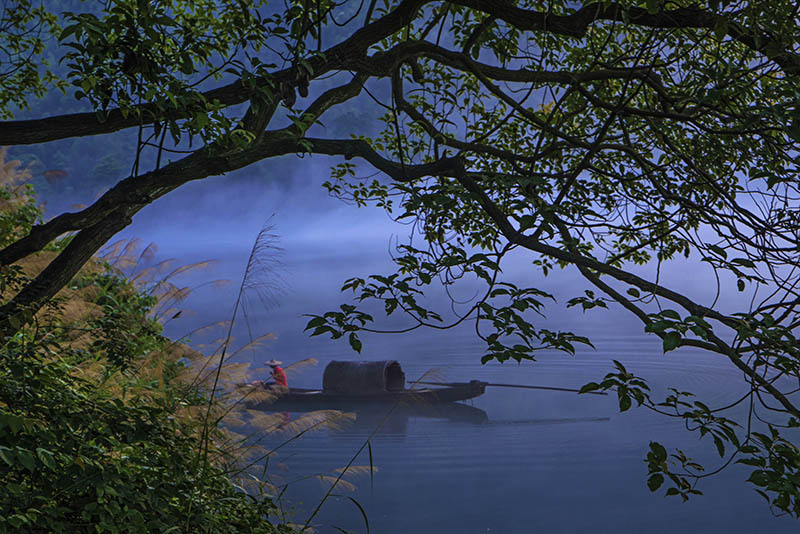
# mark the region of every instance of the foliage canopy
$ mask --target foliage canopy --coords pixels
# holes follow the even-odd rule
[[[485,283],[485,292],[461,320],[472,319],[487,346],[485,359],[530,359],[541,349],[573,351],[581,336],[535,328],[530,318],[549,296],[537,287],[519,287],[503,280],[500,265],[513,249],[529,252],[535,273],[572,265],[595,288],[571,300],[585,309],[618,305],[641,320],[646,331],[661,338],[665,352],[687,345],[719,354],[742,373],[744,417],[675,390],[664,399],[651,398],[646,382],[621,366],[585,389],[615,389],[623,412],[635,403],[687,421],[688,427],[711,437],[721,458],[754,466],[750,480],[777,509],[800,516],[800,452],[783,429],[799,425],[800,409],[795,391],[800,372],[800,349],[794,334],[798,325],[797,260],[800,241],[796,145],[800,138],[800,70],[798,8],[795,2],[626,0],[579,3],[561,1],[403,0],[298,1],[275,7],[252,1],[115,0],[105,9],[19,19],[9,7],[1,19],[21,32],[38,24],[60,43],[59,58],[70,69],[54,87],[70,85],[89,112],[0,123],[0,144],[31,144],[137,128],[139,143],[133,172],[84,210],[56,216],[0,251],[0,264],[7,266],[40,249],[67,231],[76,234],[58,258],[0,309],[3,334],[10,336],[68,281],[99,247],[128,223],[141,208],[187,182],[237,169],[267,158],[294,153],[342,156],[326,185],[331,192],[360,205],[375,204],[415,223],[425,242],[410,241],[398,248],[396,273],[346,282],[359,301],[378,300],[388,315],[403,310],[420,326],[443,327],[439,313],[421,306],[417,297],[431,284],[474,278]],[[720,292],[743,292],[742,308],[728,311],[662,282],[657,273],[668,263],[685,255],[717,274]],[[649,488],[688,498],[704,475],[697,463],[654,442],[648,455]],[[382,134],[331,139],[319,125],[331,109],[351,106],[382,109]],[[351,304],[312,319],[311,333],[347,337],[358,350],[358,330],[371,328],[373,318]],[[4,75],[3,113],[41,93],[46,76],[21,84]],[[354,157],[382,173],[382,179],[361,181]],[[27,45],[32,58],[42,58],[42,46]],[[764,420],[762,430],[750,424],[754,416]]]

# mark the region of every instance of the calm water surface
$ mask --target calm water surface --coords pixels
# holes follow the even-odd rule
[[[669,447],[679,447],[712,469],[718,465],[712,445],[683,430],[682,424],[640,409],[620,415],[614,397],[487,387],[487,393],[469,404],[487,413],[488,421],[480,422],[392,414],[371,439],[373,462],[379,469],[371,486],[368,474],[354,479],[356,490],[335,492],[356,498],[368,515],[371,532],[388,534],[418,532],[504,533],[509,532],[664,532],[797,532],[800,525],[790,518],[774,518],[763,501],[745,481],[749,471],[735,466],[701,484],[703,495],[687,503],[650,493],[645,484],[647,471],[644,461],[650,439]],[[622,361],[631,370],[647,378],[655,391],[674,385],[696,393],[709,403],[734,399],[740,377],[715,356],[689,351],[661,355],[659,343],[641,336],[622,338],[592,336],[598,351],[583,351],[577,356],[545,355],[537,363],[480,365],[480,348],[468,334],[432,334],[429,339],[376,338],[366,359],[397,358],[410,379],[436,368],[443,379],[578,387],[609,372],[612,358]],[[278,477],[286,481],[344,466],[375,430],[380,418],[374,414],[357,414],[360,418],[348,429],[307,435],[282,450],[281,459],[289,469]],[[314,522],[316,532],[367,531],[359,510],[347,497],[329,499]],[[297,521],[305,519],[328,489],[319,479],[292,483],[285,495]],[[300,385],[320,384],[323,366],[331,359],[355,359],[343,346],[327,343],[316,348],[320,366],[299,378]],[[354,463],[367,466],[369,459],[366,449]]]

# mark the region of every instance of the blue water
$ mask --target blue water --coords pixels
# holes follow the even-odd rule
[[[697,486],[705,494],[685,502],[647,490],[645,456],[651,439],[683,450],[713,470],[720,463],[711,443],[685,431],[680,423],[638,408],[620,415],[615,397],[488,387],[486,394],[470,403],[488,414],[488,422],[477,423],[409,416],[390,416],[376,433],[377,417],[370,415],[343,430],[327,430],[307,435],[279,451],[288,471],[273,473],[279,483],[345,466],[368,438],[371,445],[374,465],[379,469],[371,483],[368,474],[350,479],[356,491],[334,491],[354,498],[366,511],[371,532],[387,534],[415,532],[501,533],[510,532],[722,532],[797,532],[798,522],[789,518],[774,518],[763,500],[745,481],[748,470],[734,465]],[[709,405],[734,399],[738,375],[718,357],[691,350],[662,355],[659,344],[645,338],[594,337],[598,351],[584,351],[573,357],[551,354],[532,364],[479,364],[480,346],[467,336],[452,335],[374,340],[372,358],[387,357],[400,359],[408,377],[417,377],[434,367],[445,380],[477,379],[494,382],[578,387],[609,372],[611,358],[621,360],[630,370],[649,378],[655,392],[669,385],[696,392]],[[359,510],[346,496],[328,499],[313,523],[316,532],[367,531]],[[294,508],[293,518],[302,524],[330,486],[313,479],[289,484],[284,500]],[[341,346],[328,343],[316,347],[320,365],[295,380],[304,383],[319,381],[326,361],[354,357]],[[353,464],[370,464],[366,449]]]

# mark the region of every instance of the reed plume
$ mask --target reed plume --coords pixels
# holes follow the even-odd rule
[[[273,228],[269,224],[265,224],[257,235],[250,253],[234,306],[226,337],[219,355],[219,362],[216,366],[203,427],[204,434],[201,438],[201,447],[203,451],[203,464],[209,466],[209,426],[214,408],[214,399],[218,392],[223,368],[232,337],[233,327],[236,321],[237,314],[241,306],[247,319],[247,313],[244,308],[247,294],[254,294],[266,305],[271,303],[270,299],[277,299],[278,276],[277,269],[279,262],[277,257],[282,250],[276,245],[277,236],[272,233]],[[220,417],[213,420],[219,423]],[[231,411],[230,407],[227,412]]]

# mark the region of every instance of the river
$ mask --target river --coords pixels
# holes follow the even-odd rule
[[[684,431],[682,423],[638,408],[620,415],[615,397],[492,387],[469,404],[485,412],[488,420],[464,421],[402,415],[390,416],[376,432],[380,418],[368,413],[348,428],[308,434],[279,451],[288,471],[275,473],[276,481],[285,483],[346,465],[366,440],[370,440],[373,463],[378,469],[371,482],[368,474],[350,479],[356,490],[333,492],[356,499],[366,512],[371,532],[386,534],[417,532],[502,533],[530,532],[599,533],[638,532],[661,533],[688,532],[797,532],[796,520],[773,517],[762,498],[745,481],[749,470],[735,464],[697,486],[704,494],[686,502],[647,490],[645,457],[651,439],[683,450],[712,469],[721,464],[709,439]],[[651,387],[658,392],[669,385],[692,391],[711,405],[732,399],[740,377],[717,357],[689,350],[663,355],[659,343],[640,337],[593,336],[597,351],[582,351],[574,357],[547,353],[537,363],[480,365],[481,347],[469,337],[455,334],[375,341],[365,359],[391,358],[400,360],[408,377],[417,377],[435,368],[446,381],[477,379],[493,382],[578,387],[609,372],[612,358],[620,361],[630,370],[651,378]],[[360,510],[346,497],[329,498],[314,521],[316,532],[367,531]],[[315,478],[291,483],[283,499],[294,508],[293,518],[303,523],[329,486]],[[317,347],[318,367],[295,379],[302,385],[321,381],[322,368],[329,359],[354,359],[346,347],[330,344],[328,352]],[[369,452],[365,449],[353,464],[369,465]]]
[[[638,408],[620,414],[615,397],[517,389],[491,388],[470,404],[486,413],[486,422],[404,416],[389,418],[370,439],[381,417],[365,416],[348,428],[310,433],[282,448],[278,459],[287,471],[270,467],[275,482],[290,484],[282,499],[293,520],[303,523],[325,494],[326,485],[310,476],[345,466],[369,437],[376,474],[353,479],[356,489],[328,500],[312,523],[317,533],[366,532],[365,521],[350,496],[364,509],[373,533],[551,533],[798,532],[796,520],[775,516],[747,482],[748,469],[735,465],[699,483],[704,494],[687,502],[648,491],[645,458],[651,439],[683,450],[713,470],[721,463],[711,442],[683,429],[682,423]],[[403,235],[409,228],[392,225],[380,211],[350,208],[325,197],[316,184],[303,192],[251,186],[222,187],[221,178],[188,186],[141,212],[124,234],[159,244],[159,257],[175,256],[181,264],[208,258],[220,260],[214,269],[197,274],[189,286],[220,277],[234,280],[226,290],[198,289],[184,305],[196,312],[168,324],[167,333],[177,338],[200,325],[228,318],[254,236],[271,213],[284,250],[281,306],[264,310],[252,299],[247,322],[240,313],[235,331],[239,344],[252,333],[274,332],[278,338],[259,351],[246,351],[238,358],[259,367],[263,360],[275,357],[288,363],[313,356],[320,364],[290,379],[292,386],[319,387],[325,363],[334,359],[397,359],[410,379],[434,370],[437,378],[452,381],[477,379],[490,382],[576,387],[600,379],[612,369],[612,358],[621,361],[629,370],[648,379],[656,395],[670,386],[693,392],[712,407],[734,399],[745,385],[740,375],[719,356],[684,348],[663,355],[660,342],[622,310],[588,311],[564,307],[565,300],[583,292],[574,271],[558,272],[545,279],[522,260],[505,270],[512,279],[525,280],[557,295],[560,302],[548,307],[548,320],[535,319],[539,325],[589,336],[597,349],[581,348],[575,356],[543,352],[536,362],[480,364],[483,348],[469,327],[442,332],[416,331],[409,334],[365,336],[363,354],[357,355],[343,342],[304,335],[305,313],[323,313],[349,298],[338,293],[345,278],[388,272],[390,235]],[[661,278],[711,302],[715,289],[689,265],[665,268]],[[367,448],[353,463],[369,464]],[[263,443],[271,447],[282,437],[270,436]],[[325,159],[316,172],[325,176]]]

